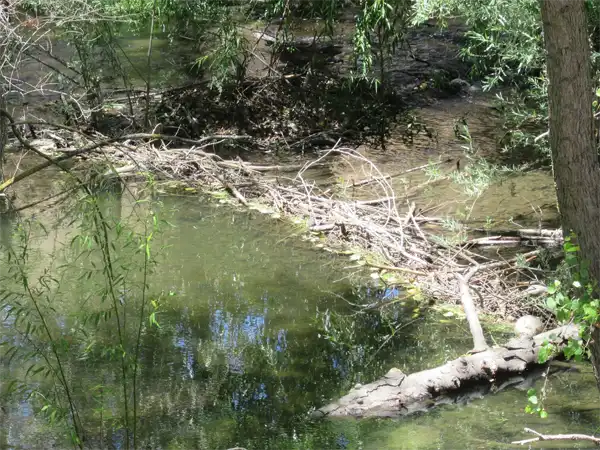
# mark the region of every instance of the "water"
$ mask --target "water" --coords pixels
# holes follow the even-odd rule
[[[431,311],[415,316],[414,305],[401,305],[385,314],[352,315],[347,302],[372,301],[375,291],[356,290],[348,278],[347,260],[311,250],[294,237],[295,229],[257,214],[234,212],[227,208],[205,205],[196,198],[164,197],[160,214],[174,225],[166,228],[155,246],[166,245],[150,282],[150,296],[165,295],[158,317],[161,328],[149,327],[142,337],[139,391],[139,447],[157,449],[226,449],[237,446],[249,449],[300,449],[507,448],[509,441],[526,438],[521,428],[525,425],[542,432],[594,432],[598,416],[598,395],[590,368],[582,365],[582,372],[552,376],[547,387],[549,419],[542,421],[522,412],[527,399],[523,391],[509,390],[477,400],[465,406],[450,406],[401,420],[339,420],[311,422],[307,413],[349,389],[356,382],[369,382],[395,366],[408,373],[440,365],[471,348],[466,322],[445,320]],[[77,279],[78,265],[66,254],[56,250],[76,232],[62,224],[43,239],[36,239],[35,267],[57,267],[64,259],[74,264],[53,301],[58,324],[72,348],[68,371],[92,448],[123,448],[123,432],[118,422],[120,393],[118,365],[96,351],[81,361],[75,358],[90,341],[107,346],[114,341],[115,329],[101,324],[98,328],[76,322],[82,311],[101,309],[94,277],[88,280]],[[0,416],[0,449],[66,448],[67,438],[61,425],[50,426],[35,412],[40,400],[17,395],[5,401]],[[4,367],[1,386],[4,391],[11,376],[23,381],[30,360]],[[127,220],[135,209],[127,198],[105,205],[106,211]],[[13,323],[5,320],[1,339],[15,339]],[[402,327],[379,352],[382,343],[388,339],[390,324]],[[38,376],[36,385],[43,390],[49,384]],[[127,332],[134,332],[135,316],[131,315]],[[490,331],[500,341],[502,335]]]

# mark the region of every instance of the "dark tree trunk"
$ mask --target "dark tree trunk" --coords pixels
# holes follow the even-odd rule
[[[549,119],[550,139],[559,209],[561,214],[563,230],[566,236],[572,231],[576,233],[582,257],[590,262],[590,275],[600,281],[600,167],[595,146],[592,104],[593,96],[591,77],[590,50],[588,39],[585,6],[585,0],[541,0],[544,38],[547,54],[547,69],[549,81]],[[596,326],[592,335],[591,352],[597,381],[600,388],[600,331]]]
[[[0,183],[4,182],[3,181],[3,176],[4,158],[5,157],[4,153],[7,142],[8,125],[6,117],[2,116],[0,119]],[[6,102],[5,97],[6,91],[4,85],[0,85],[0,109],[6,110]]]

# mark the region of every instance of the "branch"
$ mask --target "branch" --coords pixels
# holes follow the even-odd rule
[[[59,158],[53,159],[33,146],[26,140],[25,140],[16,126],[13,117],[8,112],[3,109],[0,109],[0,118],[6,118],[9,122],[11,128],[18,141],[27,149],[32,151],[47,161],[43,164],[47,167],[54,165],[64,172],[72,176],[77,180],[79,184],[83,184],[80,179],[60,163]],[[9,186],[14,184],[15,180],[19,175],[0,183],[0,193],[5,190]]]
[[[64,154],[58,157],[54,158],[49,157],[41,152],[24,140],[15,125],[16,123],[12,117],[7,111],[0,109],[0,117],[4,116],[8,119],[15,135],[21,144],[26,148],[34,152],[45,159],[46,161],[25,171],[20,173],[0,184],[0,193],[8,187],[44,169],[53,165],[61,167],[60,163],[71,158],[79,155],[96,151],[101,148],[116,142],[134,139],[141,139],[171,141],[178,141],[195,145],[202,144],[214,139],[225,139],[240,140],[249,139],[249,136],[237,136],[219,135],[209,136],[196,140],[169,135],[146,133],[139,133],[124,135],[119,137],[109,138],[87,145],[79,149],[68,151],[63,150]]]
[[[391,179],[420,170],[448,163],[453,161],[452,157],[438,162],[433,163],[429,163],[419,166],[397,173],[390,175],[385,175],[381,177],[372,177],[361,180],[355,182],[349,183],[350,186],[355,187],[366,185],[375,182],[385,179]]]
[[[523,445],[541,441],[560,441],[564,440],[579,441],[589,441],[594,443],[600,447],[600,438],[593,436],[581,434],[567,434],[545,435],[538,432],[532,429],[528,428],[524,428],[525,431],[536,435],[538,437],[534,438],[511,442],[511,444]]]
[[[473,299],[469,291],[468,281],[475,273],[479,268],[477,265],[469,270],[464,276],[458,273],[454,274],[458,281],[461,300],[473,339],[474,343],[474,347],[471,353],[475,353],[483,351],[489,348],[485,339],[481,325],[479,321],[477,311],[474,304]]]

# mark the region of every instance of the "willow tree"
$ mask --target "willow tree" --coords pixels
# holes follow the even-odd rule
[[[541,0],[544,39],[547,55],[550,145],[552,154],[558,203],[565,235],[575,232],[583,260],[588,261],[590,278],[596,281],[600,280],[600,167],[594,135],[593,94],[591,74],[590,49],[586,18],[585,0]],[[589,347],[598,385],[600,388],[600,330],[598,322],[598,310],[591,312],[591,338]]]

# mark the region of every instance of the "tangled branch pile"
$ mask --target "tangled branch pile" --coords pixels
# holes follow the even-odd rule
[[[477,245],[495,240],[473,238],[459,245],[449,244],[422,225],[441,220],[417,214],[413,205],[408,205],[405,198],[397,196],[388,176],[355,150],[336,145],[316,159],[298,165],[256,165],[240,160],[227,160],[206,150],[240,137],[215,136],[186,148],[158,147],[146,144],[112,150],[110,158],[127,162],[120,172],[147,171],[157,174],[162,178],[181,181],[204,190],[224,190],[246,207],[254,207],[304,222],[315,241],[325,241],[329,249],[360,256],[359,264],[368,266],[383,273],[396,273],[399,280],[416,285],[427,295],[450,302],[458,302],[461,298],[461,290],[457,275],[469,273],[468,282],[480,310],[503,317],[518,316],[525,313],[548,316],[547,312],[538,308],[534,302],[523,302],[531,291],[523,288],[536,281],[539,268],[530,266],[527,262],[535,260],[541,250],[529,251],[507,260],[493,259],[477,251]],[[348,199],[338,185],[326,184],[311,179],[311,171],[318,167],[321,172],[332,162],[342,159],[358,161],[371,167],[371,176],[353,185],[373,185],[380,194],[371,200]],[[520,233],[533,242],[559,243],[562,238],[560,232],[535,230]],[[509,238],[509,243],[522,238],[518,237]]]
[[[112,162],[108,172],[123,177],[150,172],[165,180],[174,180],[205,191],[224,190],[246,207],[253,207],[306,223],[312,239],[324,242],[329,249],[350,254],[358,264],[368,266],[382,273],[394,273],[399,281],[419,286],[422,293],[456,303],[462,296],[458,275],[469,273],[469,286],[477,295],[479,310],[505,317],[529,313],[546,316],[546,312],[525,306],[523,286],[536,279],[539,270],[522,262],[535,259],[540,250],[533,250],[508,260],[493,259],[476,251],[479,239],[471,239],[460,245],[450,244],[422,225],[442,219],[422,216],[393,190],[389,175],[383,173],[371,162],[355,150],[336,145],[316,159],[297,165],[256,165],[240,160],[227,160],[210,151],[222,146],[241,145],[249,136],[214,135],[195,140],[157,134],[137,135],[88,143],[79,149],[56,148],[63,155],[51,157],[57,162],[78,155],[96,153],[95,159]],[[370,167],[370,175],[352,186],[374,186],[379,194],[369,200],[349,199],[339,185],[319,183],[311,178],[311,170],[321,168],[341,159],[359,162]],[[559,242],[562,236],[546,232],[544,239]],[[183,142],[188,147],[182,148],[171,146],[175,142]],[[11,184],[22,179],[22,175],[11,178]],[[49,167],[50,162],[46,161],[39,168]],[[6,183],[0,189],[6,189],[11,185]]]

